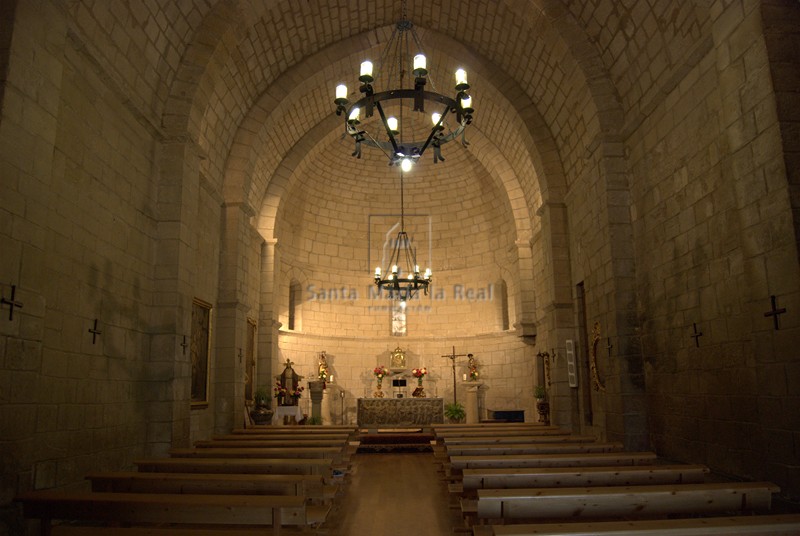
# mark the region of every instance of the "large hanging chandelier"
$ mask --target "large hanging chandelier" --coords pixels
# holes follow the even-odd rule
[[[424,273],[420,274],[420,269],[416,259],[416,252],[405,230],[404,207],[404,172],[401,167],[400,176],[400,194],[401,208],[400,229],[392,245],[392,251],[388,263],[389,269],[384,273],[380,267],[375,268],[374,281],[380,290],[387,289],[390,298],[406,301],[414,297],[421,288],[426,296],[432,279],[432,273],[430,268],[426,268]]]
[[[474,111],[472,98],[468,93],[467,72],[460,67],[455,73],[455,98],[425,89],[428,82],[435,91],[433,81],[428,79],[427,59],[421,52],[422,46],[413,24],[406,17],[404,1],[402,19],[396,24],[389,41],[381,56],[377,76],[389,86],[396,80],[397,87],[376,93],[374,89],[373,63],[369,60],[362,62],[359,77],[361,98],[354,102],[348,100],[348,90],[346,84],[339,84],[335,90],[336,115],[344,115],[345,131],[355,142],[354,156],[361,159],[362,145],[379,148],[389,158],[389,165],[400,164],[404,171],[409,171],[427,149],[432,147],[434,164],[443,159],[441,148],[443,144],[461,137],[462,143],[466,147],[465,129],[471,122]],[[404,112],[409,106],[412,112],[420,112],[424,117],[426,100],[435,109],[430,116],[414,125],[414,114],[409,113],[408,121],[404,121]],[[407,67],[412,67],[414,88],[403,87]],[[381,121],[369,121],[376,109]],[[410,62],[412,45],[418,52]],[[388,115],[385,107],[401,116]]]

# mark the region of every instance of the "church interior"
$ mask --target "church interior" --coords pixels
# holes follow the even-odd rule
[[[413,403],[413,388],[424,385],[426,401],[469,406],[477,421],[505,413],[536,424],[539,393],[546,395],[550,425],[676,462],[702,464],[729,480],[773,482],[785,504],[800,506],[800,54],[800,4],[795,0],[291,0],[4,0],[0,6],[0,366],[1,536],[23,527],[17,494],[34,490],[81,490],[90,471],[129,471],[137,458],[158,457],[244,426],[259,395],[276,410],[287,395],[276,384],[288,365],[295,374],[297,420],[317,418],[325,425],[357,426],[374,398]],[[413,97],[383,94],[423,79],[425,114]],[[314,406],[308,381],[326,380],[321,414]],[[393,247],[414,266],[392,275]],[[444,102],[443,117],[432,131],[428,115]],[[422,51],[428,65],[412,71],[411,58]],[[400,117],[398,129],[388,128],[383,109]],[[375,76],[364,77],[364,60],[374,63]],[[392,293],[397,278],[412,291]],[[459,68],[469,81],[455,87]],[[397,144],[419,137],[425,146]]]

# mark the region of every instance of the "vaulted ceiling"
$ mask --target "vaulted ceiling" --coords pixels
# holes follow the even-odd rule
[[[355,169],[349,140],[342,140],[342,124],[334,114],[333,90],[336,83],[348,81],[353,89],[359,64],[365,57],[378,57],[403,9],[398,1],[240,0],[131,3],[72,1],[66,4],[79,34],[91,35],[91,51],[141,116],[167,138],[188,136],[200,147],[202,175],[228,201],[251,205],[263,235],[274,234],[278,212],[287,192],[325,192],[325,187],[306,180],[302,188],[295,188],[299,169],[317,169],[318,181],[335,181],[340,199],[364,200],[365,192],[389,191],[397,185],[380,159],[366,159]],[[424,183],[436,185],[432,191],[459,191],[465,176],[481,177],[510,212],[520,239],[530,235],[536,223],[532,216],[543,201],[559,202],[582,171],[588,154],[604,144],[617,142],[627,134],[697,54],[708,46],[709,7],[700,2],[653,0],[566,2],[562,0],[505,0],[499,1],[409,0],[406,9],[427,50],[431,75],[443,93],[456,66],[468,68],[477,111],[466,150],[452,143],[445,148],[446,165],[424,161]]]

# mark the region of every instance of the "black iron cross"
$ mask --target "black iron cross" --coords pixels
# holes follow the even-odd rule
[[[611,353],[613,346],[613,345],[609,336],[607,339],[607,347],[608,355],[609,359],[611,357]]]
[[[699,347],[699,337],[703,336],[703,332],[698,332],[696,323],[693,323],[693,326],[694,334],[690,335],[690,337],[695,339],[696,347]]]
[[[13,320],[13,313],[14,307],[21,308],[23,307],[23,304],[15,299],[16,286],[12,284],[11,289],[11,295],[9,300],[4,297],[0,298],[0,303],[4,305],[8,304],[10,308],[9,313],[9,321]]]
[[[95,344],[97,335],[101,335],[102,331],[97,329],[98,319],[94,319],[94,323],[93,327],[88,330],[89,333],[92,333],[93,337],[93,342],[91,343]]]
[[[238,356],[239,360],[239,364],[240,362],[241,364],[243,355],[242,348],[239,348]]]
[[[771,302],[771,311],[764,313],[764,317],[768,317],[772,316],[774,321],[774,326],[775,330],[779,330],[779,315],[783,314],[787,312],[785,308],[778,309],[776,303],[776,296],[772,295],[770,298]]]
[[[184,335],[183,334],[183,339],[181,344],[179,345],[181,346],[183,350],[183,354],[185,355],[188,344],[186,340],[186,336]]]
[[[443,355],[440,357],[445,357],[450,359],[452,367],[453,375],[453,383],[454,391],[453,395],[454,399],[454,404],[458,403],[457,402],[456,389],[457,389],[456,376],[456,366],[455,362],[457,357],[469,357],[473,354],[455,354],[455,347],[453,346],[452,354],[447,355]]]

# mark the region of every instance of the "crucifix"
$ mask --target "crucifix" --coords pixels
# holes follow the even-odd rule
[[[186,336],[184,335],[183,334],[183,339],[181,344],[179,345],[181,346],[183,350],[183,354],[185,355],[188,344],[186,340]]]
[[[445,357],[450,359],[451,361],[453,376],[453,391],[454,404],[458,403],[457,402],[456,389],[457,389],[456,376],[456,366],[455,362],[457,357],[468,357],[473,354],[456,354],[454,345],[452,354],[447,355],[443,355],[440,357]]]
[[[779,329],[779,315],[783,314],[787,312],[785,308],[778,309],[776,303],[776,297],[777,296],[773,295],[770,297],[771,301],[771,311],[764,313],[764,317],[768,317],[772,316],[774,321],[774,329],[777,330]],[[13,300],[13,293],[12,298]]]
[[[94,323],[93,327],[88,330],[89,333],[92,333],[93,337],[93,344],[95,344],[97,335],[101,335],[102,331],[98,329],[97,325],[98,323],[98,319],[94,319]]]
[[[693,334],[689,336],[695,339],[696,347],[699,347],[699,337],[703,336],[703,332],[698,332],[696,323],[693,323],[693,326],[694,334]]]
[[[9,321],[13,321],[13,313],[14,307],[21,308],[23,307],[23,304],[15,299],[16,285],[11,285],[11,295],[9,299],[7,299],[4,297],[0,298],[0,303],[4,305],[6,304],[9,305]]]
[[[613,348],[613,343],[612,345],[611,340],[609,336],[607,339],[607,345],[608,357],[611,358],[611,352]]]

